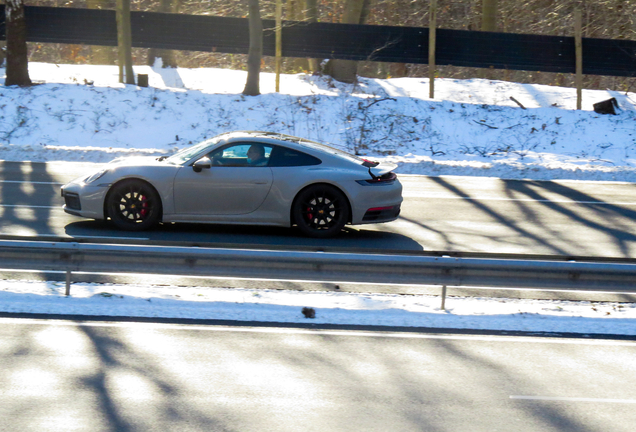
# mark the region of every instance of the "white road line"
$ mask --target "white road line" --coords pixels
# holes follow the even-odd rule
[[[149,238],[127,237],[104,236],[79,236],[77,237],[73,237],[71,238],[79,240],[84,239],[99,239],[110,240],[114,239],[129,240],[145,240],[147,241],[151,239]],[[51,235],[51,237],[56,237],[56,235]],[[622,291],[621,294],[625,294]]]
[[[571,204],[594,205],[613,205],[636,206],[636,202],[618,202],[596,201],[581,201],[561,199],[557,199],[553,200],[549,199],[514,198],[481,197],[442,196],[419,194],[406,192],[402,194],[404,198],[424,198],[446,200],[489,201],[500,201],[523,202],[548,203],[562,203]]]
[[[0,207],[15,208],[29,208],[50,209],[58,209],[62,210],[62,206],[61,205],[57,206],[41,206],[21,205],[12,205],[0,204]]]
[[[24,183],[29,184],[50,185],[62,185],[66,183],[54,182],[45,182],[25,181],[20,181],[4,180],[0,180],[0,183],[13,183],[20,184]]]
[[[114,239],[129,240],[150,240],[150,238],[126,237],[104,236],[87,236],[67,237],[63,237],[59,235],[55,234],[42,234],[36,233],[27,237],[47,237],[58,238],[62,237],[63,238],[72,240],[91,239],[97,239],[110,240]],[[12,233],[4,233],[0,232],[0,235],[4,235],[8,236],[17,235]],[[621,294],[625,294],[622,291]]]
[[[555,397],[533,396],[510,396],[510,399],[525,400],[552,401],[579,402],[606,403],[619,403],[626,404],[624,403],[632,404],[636,403],[636,399],[614,399],[592,398],[570,397]]]

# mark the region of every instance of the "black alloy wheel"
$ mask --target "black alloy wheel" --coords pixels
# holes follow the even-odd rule
[[[117,183],[109,193],[107,204],[108,215],[116,227],[123,230],[134,231],[139,231],[149,229],[158,223],[161,210],[161,201],[155,189],[145,182],[138,180],[131,179]]]
[[[317,238],[325,238],[334,236],[340,232],[349,219],[349,205],[346,196],[339,190],[333,186],[321,184],[311,186],[303,190],[297,197],[294,203],[293,212],[294,220],[300,230],[306,235]]]

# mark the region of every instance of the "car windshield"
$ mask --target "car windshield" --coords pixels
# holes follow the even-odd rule
[[[194,157],[196,155],[200,153],[205,149],[219,142],[219,137],[214,137],[216,138],[209,139],[187,148],[183,149],[169,157],[165,159],[165,162],[176,165],[180,165]]]

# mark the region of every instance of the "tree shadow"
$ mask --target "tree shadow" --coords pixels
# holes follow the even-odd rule
[[[566,250],[554,244],[551,239],[540,236],[524,228],[513,218],[509,217],[489,206],[477,199],[469,199],[468,202],[478,210],[484,214],[492,218],[495,222],[512,230],[519,235],[530,239],[537,244],[545,247],[553,253],[560,255],[568,255]],[[459,197],[466,198],[471,198],[470,194],[440,177],[434,177],[430,179]],[[531,217],[535,217],[527,212]]]
[[[48,171],[48,165],[43,163],[23,162],[17,163],[0,161],[0,170],[3,180],[0,184],[1,189],[2,215],[0,226],[0,230],[6,233],[8,230],[31,234],[35,233],[44,234],[53,234],[53,228],[50,223],[53,208],[62,206],[59,196],[59,189],[60,185]],[[41,232],[41,226],[45,226],[45,233]]]
[[[542,343],[538,339],[514,341],[496,337],[485,338],[415,332],[404,334],[376,332],[363,335],[333,330],[282,330],[277,326],[257,328],[240,327],[184,328],[180,326],[111,325],[79,322],[62,326],[34,325],[7,326],[3,332],[1,381],[9,390],[17,378],[11,374],[42,371],[59,376],[74,393],[72,398],[57,399],[44,393],[23,395],[19,401],[8,401],[2,410],[5,420],[22,418],[21,426],[34,426],[45,417],[49,425],[81,407],[88,407],[91,429],[120,431],[153,430],[259,431],[316,430],[483,431],[500,430],[504,420],[506,430],[553,430],[585,432],[598,429],[591,425],[610,421],[618,413],[634,416],[620,407],[612,409],[596,406],[568,406],[542,401],[509,401],[509,395],[575,396],[602,397],[607,393],[627,388],[625,369],[630,357],[625,347],[569,343]],[[70,336],[86,341],[80,345],[66,345]],[[47,337],[61,328],[66,331],[50,342]],[[76,357],[86,364],[82,367],[65,362]],[[33,380],[28,384],[33,390],[39,386]],[[598,374],[580,373],[590,369]]]
[[[631,257],[630,247],[636,243],[636,234],[628,231],[633,227],[620,220],[636,220],[636,211],[627,207],[603,201],[589,194],[557,182],[527,181],[522,182],[502,180],[509,194],[516,193],[528,197],[543,207],[567,217],[568,219],[600,233],[610,239],[624,257]],[[579,203],[584,208],[585,212],[594,214],[595,218],[590,217],[563,202],[550,200],[548,193],[558,195],[568,200]],[[543,225],[550,236],[557,238],[563,234],[547,225]],[[532,212],[524,201],[516,201],[519,208],[530,216]],[[578,238],[579,246],[583,251],[587,245],[584,239]]]
[[[88,389],[96,398],[99,411],[109,430],[122,431],[147,430],[158,426],[166,430],[175,430],[185,426],[190,430],[208,430],[229,431],[234,430],[219,419],[212,418],[187,402],[184,388],[167,368],[163,368],[159,358],[149,356],[125,341],[125,337],[120,329],[81,325],[77,327],[87,336],[91,343],[91,347],[98,360],[97,367],[88,375],[81,378],[80,385]],[[131,403],[127,398],[127,391],[133,399],[134,387],[128,388],[125,380],[114,393],[113,376],[128,376],[131,382],[142,381],[151,391],[150,400],[145,400],[141,403]],[[152,422],[148,425],[148,416],[130,409],[129,405],[143,406],[146,413],[152,413]]]
[[[496,206],[487,204],[488,198],[481,199],[446,179],[439,177],[434,177],[429,179],[459,197],[494,223],[511,230],[517,238],[524,240],[524,244],[532,250],[547,250],[549,255],[570,256],[599,255],[599,240],[611,247],[603,256],[633,257],[636,241],[636,234],[629,222],[636,218],[636,211],[626,204],[613,203],[597,198],[591,194],[557,182],[520,180],[500,180],[504,194],[508,199],[507,206]],[[499,241],[496,237],[476,232],[472,234],[476,240],[488,238],[495,241]],[[507,238],[506,243],[510,244],[512,240]],[[461,235],[471,235],[467,232]]]

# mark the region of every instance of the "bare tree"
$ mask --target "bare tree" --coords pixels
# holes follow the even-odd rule
[[[23,0],[7,0],[5,8],[6,36],[6,61],[7,59],[5,85],[9,86],[13,85],[26,86],[32,85],[28,70],[28,62],[26,38],[26,23],[24,11],[24,4]]]
[[[109,46],[99,46],[95,45],[91,47],[91,54],[90,61],[92,64],[105,65],[109,65],[116,64],[116,58],[115,51]],[[87,0],[86,5],[88,9],[108,9],[111,2],[108,0]]]
[[[151,48],[148,53],[148,63],[151,67],[154,65],[156,58],[162,58],[162,68],[177,68],[177,62],[174,50],[157,49]],[[163,13],[179,13],[180,0],[161,0],[159,11]]]
[[[331,76],[335,79],[342,82],[351,83],[355,82],[357,78],[357,62],[349,60],[339,60],[331,59],[325,67],[325,73]],[[364,24],[369,14],[371,4],[371,0],[346,0],[345,6],[345,10],[342,17],[341,22],[351,24]]]
[[[249,14],[249,47],[247,64],[248,68],[248,74],[246,84],[243,93],[244,95],[255,96],[260,94],[259,83],[259,78],[263,46],[263,27],[260,12],[259,0],[248,0]]]
[[[318,22],[318,15],[317,0],[306,0],[306,11],[307,21],[313,23]],[[319,67],[319,59],[309,58],[308,61],[309,69],[313,72],[318,71]]]
[[[117,0],[116,5],[117,28],[118,38],[118,56],[119,74],[120,82],[133,85],[135,84],[135,79],[132,61],[132,44],[131,27],[130,0]]]
[[[497,14],[497,8],[498,10],[497,0],[482,0],[482,23],[481,30],[486,31],[493,32],[497,30],[497,20],[496,22]]]

